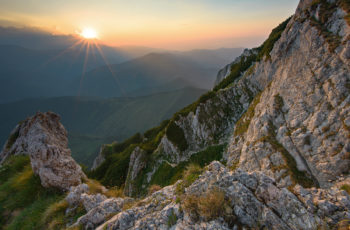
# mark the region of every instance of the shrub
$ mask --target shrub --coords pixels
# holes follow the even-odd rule
[[[251,119],[254,117],[255,113],[255,109],[256,105],[260,102],[261,93],[260,93],[258,94],[257,94],[250,105],[248,109],[236,123],[236,125],[234,131],[234,135],[237,136],[244,134],[248,129],[250,124]]]
[[[113,146],[113,153],[118,153],[122,152],[131,145],[133,144],[137,144],[142,142],[142,137],[140,133],[138,133],[136,134],[130,138],[126,140],[121,143],[115,144]]]
[[[8,141],[6,147],[8,149],[10,149],[17,139],[19,135],[19,128],[16,132],[9,136]]]
[[[142,142],[142,137],[140,133],[138,133],[128,139],[120,143],[117,143],[117,142],[107,145],[104,146],[102,150],[102,155],[106,157],[112,154],[118,153],[122,152],[131,145],[133,144],[137,144]]]
[[[257,55],[257,59],[258,61],[262,60],[265,55],[269,60],[270,58],[270,52],[271,52],[273,48],[275,43],[278,41],[286,27],[292,17],[289,17],[289,18],[280,24],[275,28],[274,28],[266,41],[258,48],[259,50],[259,54]]]
[[[176,224],[177,220],[177,217],[173,210],[172,210],[169,216],[168,217],[168,222],[167,220],[168,226],[169,228]]]
[[[348,219],[344,219],[340,221],[339,222],[335,228],[333,229],[340,230],[349,230],[350,226],[350,220]]]
[[[224,208],[225,196],[224,192],[218,189],[219,188],[214,188],[214,189],[206,193],[200,197],[198,208],[199,212],[199,214],[207,220],[212,220],[223,215],[224,211]]]
[[[282,97],[278,94],[274,96],[274,99],[275,109],[279,111],[282,111],[283,105],[284,107],[284,102]]]
[[[192,195],[189,195],[185,196],[181,205],[184,211],[189,212],[187,213],[191,214],[192,218],[197,219],[199,216],[198,203],[199,205],[199,196],[191,194]]]
[[[183,174],[184,184],[188,186],[192,184],[199,176],[203,171],[203,169],[198,165],[194,164],[189,164]]]
[[[350,195],[350,185],[349,184],[345,184],[341,186],[340,189],[344,190],[345,191]]]
[[[123,188],[121,187],[122,188],[115,187],[111,187],[113,188],[108,189],[108,191],[104,192],[104,196],[105,195],[108,197],[124,197]]]
[[[164,120],[160,125],[147,131],[144,133],[144,137],[146,137],[148,139],[154,139],[158,134],[159,133],[166,128],[167,125],[169,124],[170,120]]]
[[[180,162],[177,166],[173,167],[166,162],[163,162],[152,176],[151,184],[157,184],[161,186],[166,186],[174,183],[178,180],[183,179],[183,173],[188,165],[193,164],[203,167],[215,160],[221,160],[226,145],[219,145],[215,146],[211,146],[204,150],[199,152],[192,155],[188,161]]]
[[[188,143],[187,143],[183,129],[177,125],[174,121],[171,121],[169,125],[166,130],[166,135],[170,141],[178,147],[180,151],[185,151],[188,147]]]
[[[162,189],[162,187],[156,184],[151,185],[148,189],[148,194],[150,195]]]
[[[95,194],[99,193],[103,194],[105,191],[105,190],[101,184],[97,181],[92,179],[87,179],[89,180],[85,183],[89,186],[89,193],[91,194]]]
[[[199,217],[201,217],[208,221],[215,219],[224,215],[225,203],[225,196],[224,192],[217,188],[212,188],[214,189],[209,190],[205,193],[199,196],[191,194],[186,196],[182,204],[183,209],[187,212],[190,213],[193,218],[196,219]]]
[[[120,153],[114,153],[106,157],[106,159],[97,169],[90,172],[89,177],[99,180],[103,185],[108,186],[116,186],[120,187],[124,184],[127,177],[128,170],[131,153],[135,149],[135,145],[131,145],[122,152]]]
[[[242,57],[240,61],[237,63],[231,66],[231,73],[225,78],[216,86],[214,87],[214,91],[218,91],[218,90],[226,88],[228,86],[241,76],[242,73],[252,66],[253,62],[254,62],[258,59],[257,58],[256,54],[251,54],[251,55],[246,57]]]

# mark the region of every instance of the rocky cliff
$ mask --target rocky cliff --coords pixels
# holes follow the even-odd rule
[[[261,171],[274,178],[284,187],[300,183],[306,186],[327,186],[327,182],[334,180],[349,169],[349,123],[348,119],[349,115],[349,25],[347,19],[349,9],[347,1],[301,1],[294,15],[274,29],[262,46],[251,50],[245,50],[243,54],[232,63],[225,67],[218,75],[217,84],[212,91],[204,95],[196,102],[180,111],[161,129],[154,136],[145,138],[139,145],[140,149],[129,155],[138,160],[139,165],[130,164],[127,179],[132,175],[132,180],[127,180],[125,194],[134,196],[154,182],[154,175],[161,174],[163,168],[188,161],[191,157],[211,146],[229,144],[224,156],[230,167],[237,167],[249,171]]]
[[[143,134],[137,134],[124,142],[104,146],[101,150],[94,169],[89,175],[106,185],[119,187],[107,189],[89,180],[84,184],[70,186],[78,183],[82,175],[78,165],[61,172],[67,164],[60,164],[62,158],[71,163],[65,132],[54,113],[39,114],[19,125],[13,132],[1,155],[2,161],[9,156],[24,153],[30,153],[33,170],[40,175],[40,169],[50,170],[70,179],[66,171],[72,174],[72,183],[62,183],[70,190],[64,200],[63,216],[68,217],[80,209],[84,210],[79,217],[65,222],[67,226],[88,229],[302,229],[348,229],[350,225],[350,178],[349,173],[350,155],[350,4],[348,0],[301,0],[295,14],[273,30],[268,39],[259,47],[246,51],[219,73],[216,86],[196,102],[180,111],[169,120]],[[44,184],[57,183],[56,177],[40,177]]]
[[[41,183],[44,187],[55,187],[64,190],[68,190],[72,186],[78,185],[85,176],[80,167],[71,156],[71,152],[68,146],[67,132],[61,123],[59,122],[60,118],[58,115],[51,112],[44,113],[38,113],[34,116],[27,119],[19,123],[11,133],[9,138],[0,154],[0,159],[2,163],[12,155],[19,155],[24,154],[30,156],[32,170],[40,177]]]
[[[315,186],[328,187],[343,174],[349,172],[350,154],[349,128],[350,102],[350,59],[350,27],[344,18],[348,13],[341,7],[346,1],[301,1],[296,13],[290,21],[268,57],[263,61],[254,64],[254,70],[247,76],[252,84],[258,84],[262,86],[261,91],[249,108],[247,112],[236,125],[228,149],[228,164],[250,172],[261,171],[276,179],[280,186],[287,187],[297,183],[307,186]]]

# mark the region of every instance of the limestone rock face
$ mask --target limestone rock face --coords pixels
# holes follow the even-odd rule
[[[138,174],[145,166],[144,157],[145,159],[146,155],[145,151],[138,147],[136,147],[132,153],[130,157],[129,167],[128,172],[126,183],[124,190],[125,195],[130,196],[131,196],[135,195],[133,182],[134,180]]]
[[[105,146],[103,145],[102,145],[99,152],[97,156],[94,160],[93,164],[91,168],[91,170],[94,170],[100,166],[105,160],[105,156],[103,154],[103,150]]]
[[[86,229],[95,229],[99,225],[107,221],[107,218],[114,214],[119,213],[122,209],[124,204],[133,200],[130,198],[107,198],[105,195],[97,193],[98,194],[89,194],[90,187],[86,184],[81,184],[77,186],[71,187],[68,194],[65,198],[69,205],[69,207],[66,211],[66,214],[68,214],[76,209],[80,204],[85,208],[86,213],[77,220],[72,226],[78,226],[82,225]]]
[[[239,124],[236,125],[232,139],[229,143],[228,156],[229,165],[234,165],[248,172],[261,171],[275,179],[280,187],[285,187],[299,183],[303,183],[300,175],[304,173],[304,179],[309,180],[313,186],[330,187],[342,174],[347,173],[350,167],[350,130],[348,125],[350,117],[350,60],[348,55],[350,42],[350,28],[344,18],[345,13],[339,6],[339,1],[332,1],[335,5],[335,9],[331,17],[321,24],[315,25],[315,19],[320,18],[322,13],[319,7],[311,7],[312,1],[301,1],[296,13],[288,24],[280,39],[276,43],[270,55],[270,59],[256,63],[253,73],[246,77],[249,81],[258,83],[269,82],[262,90],[255,104],[251,106],[252,116],[246,116],[242,118],[241,124],[245,124],[247,128],[244,132],[235,132]],[[319,29],[320,25],[325,30],[332,32],[325,34]]]
[[[334,226],[340,221],[350,217],[350,202],[348,194],[335,188],[329,189],[305,189],[298,185],[292,190],[278,187],[275,180],[260,172],[248,173],[240,170],[230,171],[219,162],[212,162],[193,184],[189,186],[181,196],[176,191],[181,181],[156,192],[125,210],[115,209],[115,215],[95,229],[101,230],[106,229],[237,229],[241,227],[251,229],[257,229],[264,226],[266,229],[309,230],[317,229],[321,227]],[[214,216],[209,220],[201,216],[194,218],[188,210],[181,207],[186,196],[199,196],[213,189],[217,189],[223,192],[225,199],[224,205],[226,213]],[[111,203],[107,198],[97,206],[100,214],[111,208],[104,203]],[[116,198],[113,203],[120,208],[120,202],[126,202],[121,198]]]
[[[0,155],[0,158],[2,162],[11,155],[26,154],[30,155],[32,169],[35,174],[39,175],[41,182],[44,187],[55,187],[64,190],[68,190],[72,186],[78,185],[85,176],[80,167],[71,156],[71,152],[68,146],[67,132],[61,123],[59,122],[60,118],[57,114],[50,112],[38,113],[34,116],[29,118],[22,122],[13,130],[9,139],[5,145]]]

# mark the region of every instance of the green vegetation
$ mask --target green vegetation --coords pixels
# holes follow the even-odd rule
[[[276,110],[281,111],[282,111],[283,105],[284,107],[284,102],[282,97],[278,94],[274,96],[274,105]]]
[[[90,172],[89,177],[99,180],[103,185],[110,186],[116,186],[120,187],[124,184],[127,176],[130,158],[132,152],[136,146],[135,145],[131,145],[123,151],[118,153],[108,154],[105,159],[105,160],[97,169]]]
[[[214,89],[214,91],[218,91],[219,90],[227,87],[228,86],[241,76],[241,74],[251,68],[253,63],[262,60],[266,55],[267,59],[270,59],[270,52],[271,52],[276,41],[278,41],[286,27],[291,18],[292,17],[290,17],[274,29],[272,31],[268,38],[260,47],[253,49],[253,53],[250,56],[242,57],[240,61],[232,66],[230,75],[228,76],[219,83]],[[251,72],[254,69],[250,69]]]
[[[231,72],[229,76],[228,76],[224,79],[216,86],[214,87],[214,91],[218,91],[218,90],[226,88],[228,86],[241,76],[241,74],[250,68],[255,61],[257,61],[257,55],[253,53],[250,56],[242,57],[240,61],[237,63],[231,66]]]
[[[350,195],[350,185],[349,184],[345,184],[341,186],[340,189],[344,190],[345,191]]]
[[[226,145],[219,145],[217,146],[211,146],[206,149],[205,150],[192,155],[188,161],[181,162],[175,167],[170,166],[167,162],[163,162],[158,169],[154,174],[150,183],[151,184],[157,184],[161,186],[166,186],[174,183],[178,180],[183,178],[184,172],[190,165],[198,165],[199,167],[203,167],[215,160],[221,160]],[[191,167],[188,169],[195,169]],[[193,170],[190,172],[195,171]]]
[[[171,121],[166,130],[166,134],[168,139],[174,144],[178,147],[179,150],[184,151],[188,148],[188,143],[187,143],[185,135],[181,127],[180,127],[173,121]]]
[[[171,121],[167,120],[164,120],[160,125],[149,130],[144,133],[144,137],[148,139],[152,139],[158,135],[158,133],[159,133],[166,128],[166,127],[169,123]]]
[[[16,131],[16,132],[11,135],[10,136],[8,139],[8,141],[6,147],[8,149],[10,149],[17,139],[19,135],[19,130]]]
[[[124,186],[127,178],[128,169],[129,165],[130,157],[134,149],[138,146],[142,149],[146,151],[147,155],[145,159],[145,163],[149,158],[150,160],[152,154],[159,144],[161,140],[165,133],[165,129],[170,122],[167,120],[162,122],[159,126],[149,130],[145,132],[144,137],[144,141],[140,134],[135,135],[124,142],[120,143],[115,143],[110,145],[106,145],[103,151],[106,160],[96,169],[88,173],[89,177],[99,180],[102,184],[109,187],[112,186],[116,186],[120,188]]]
[[[261,93],[258,93],[253,100],[248,109],[237,122],[235,127],[234,134],[236,136],[244,134],[248,129],[250,124],[250,122],[253,117],[255,113],[255,109],[256,105],[260,102]]]
[[[47,208],[42,216],[42,218],[41,222],[45,224],[50,229],[57,229],[64,228],[65,220],[65,212],[68,207],[68,203],[65,199],[61,199],[63,200],[56,202],[52,204]]]
[[[106,157],[114,153],[118,153],[122,152],[131,145],[134,144],[138,144],[142,142],[142,137],[140,133],[138,133],[128,139],[120,143],[114,143],[107,145],[106,144],[102,150],[102,155]]]
[[[175,193],[177,196],[177,202],[178,204],[180,200],[184,198],[182,197],[185,191],[185,188],[189,187],[195,180],[197,180],[200,175],[203,171],[203,168],[196,164],[192,164],[189,164],[183,172],[182,175],[182,182],[176,185]]]
[[[259,52],[257,56],[257,61],[258,61],[262,60],[265,55],[268,59],[270,59],[270,52],[272,51],[274,44],[278,41],[290,20],[291,18],[290,16],[289,18],[280,24],[275,28],[274,28],[266,41],[258,48]]]
[[[179,116],[186,116],[191,112],[195,112],[197,108],[201,103],[205,103],[206,101],[215,97],[216,96],[215,89],[214,91],[210,91],[202,95],[198,100],[179,111],[173,116],[173,120],[177,120],[181,117]]]
[[[30,161],[28,156],[11,156],[0,168],[0,225],[9,230],[16,229],[48,229],[44,226],[49,222],[44,213],[57,202],[62,202],[64,194],[57,190],[42,187],[39,176],[34,175],[30,165]],[[42,220],[44,219],[48,222]]]
[[[169,216],[168,215],[168,219],[167,223],[169,228],[176,224],[177,220],[177,216],[176,215],[173,210]]]

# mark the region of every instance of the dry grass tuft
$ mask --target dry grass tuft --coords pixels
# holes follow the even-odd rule
[[[114,187],[112,188],[111,188],[107,191],[102,194],[106,195],[108,197],[116,197],[116,198],[120,197],[124,197],[123,188]]]
[[[97,181],[92,179],[87,179],[89,180],[85,183],[89,186],[89,193],[91,194],[95,194],[99,193],[103,194],[105,191],[104,187]]]
[[[199,196],[193,195],[187,195],[184,199],[182,204],[182,208],[187,212],[191,214],[193,218],[198,219],[201,215],[205,220],[209,221],[224,215],[225,211],[225,196],[224,192],[217,188],[214,188]]]
[[[150,195],[162,189],[162,187],[156,184],[151,185],[148,189],[148,195]]]

